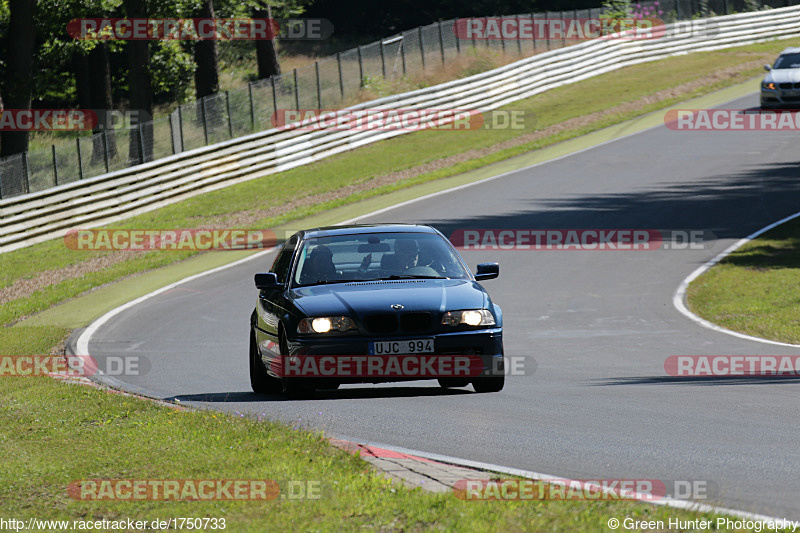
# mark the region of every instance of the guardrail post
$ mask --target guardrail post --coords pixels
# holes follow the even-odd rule
[[[232,117],[231,112],[229,95],[229,91],[225,90],[226,106],[226,111],[228,116],[229,132],[230,137],[232,140],[233,136]]]
[[[315,63],[316,83],[317,95],[318,105],[318,109],[322,110],[321,89],[321,85],[319,67],[319,63],[317,60]]]
[[[202,121],[204,136],[205,145],[209,144],[208,138],[207,123],[206,116],[205,101],[205,97],[200,99]]]
[[[79,180],[82,180],[83,178],[82,157],[81,150],[80,137],[76,138],[76,148],[78,160]]]
[[[58,175],[57,162],[56,149],[55,145],[51,145],[52,159],[54,178],[54,183],[57,187],[58,183]]]
[[[445,53],[443,34],[442,23],[440,20],[438,23],[438,31],[441,53],[443,67],[446,64]]]
[[[248,81],[248,86],[249,106],[251,122],[251,131],[255,131],[256,126],[255,125],[255,116],[254,103],[252,91],[252,82]]]
[[[422,35],[422,29],[423,28],[419,27],[417,28],[418,32],[418,37],[420,46],[422,65],[423,72],[425,69],[425,54],[424,41]]]
[[[337,52],[336,56],[337,60],[338,72],[339,78],[340,92],[342,100],[344,100],[344,89],[342,72],[341,59],[341,53]]]

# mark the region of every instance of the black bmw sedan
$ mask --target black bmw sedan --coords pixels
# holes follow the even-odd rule
[[[504,387],[502,312],[479,282],[499,276],[498,263],[480,263],[474,276],[449,241],[436,228],[420,225],[393,224],[389,225],[353,225],[310,229],[296,233],[283,244],[269,272],[254,275],[259,295],[251,319],[249,364],[252,389],[259,393],[284,393],[289,396],[301,396],[316,388],[337,388],[341,383],[379,382],[437,379],[441,387],[463,387],[471,384],[477,392],[497,392]]]

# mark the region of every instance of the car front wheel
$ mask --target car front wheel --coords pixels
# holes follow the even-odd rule
[[[249,363],[251,387],[254,392],[264,394],[272,394],[280,392],[280,381],[268,375],[257,347],[255,334],[251,327],[249,347]]]

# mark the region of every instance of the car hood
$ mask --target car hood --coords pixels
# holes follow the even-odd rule
[[[485,290],[477,283],[470,280],[397,280],[333,284],[299,288],[290,290],[290,297],[298,308],[308,316],[345,315],[357,318],[371,312],[392,312],[391,304],[399,304],[403,306],[403,311],[419,311],[442,312],[453,310],[483,308],[490,308],[490,300]]]
[[[784,83],[789,82],[796,83],[800,82],[800,68],[794,68],[790,69],[774,69],[766,76],[764,81],[767,82]]]

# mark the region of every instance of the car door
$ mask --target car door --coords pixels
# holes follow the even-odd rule
[[[286,241],[278,253],[269,272],[275,273],[278,281],[283,286],[277,289],[260,291],[256,308],[257,317],[256,328],[256,339],[261,349],[261,353],[269,357],[274,354],[278,355],[278,328],[281,318],[289,314],[289,303],[286,297],[286,293],[294,255],[300,240],[298,233]]]

